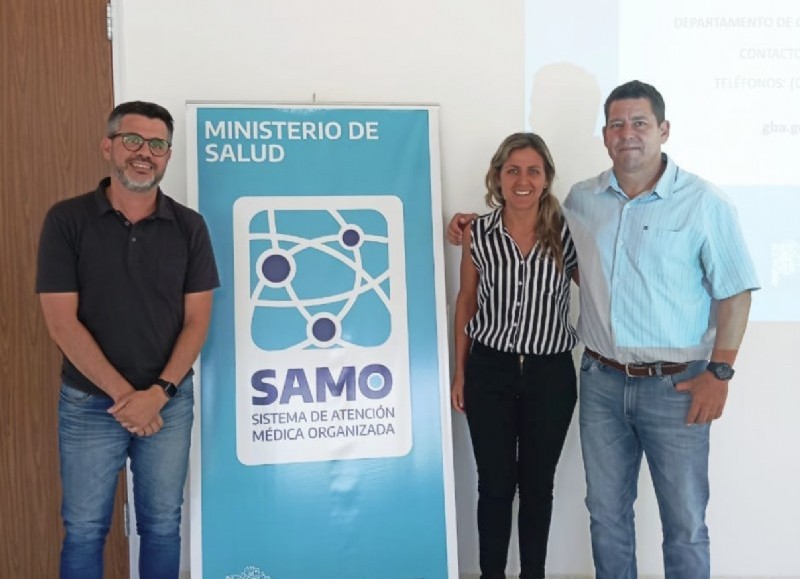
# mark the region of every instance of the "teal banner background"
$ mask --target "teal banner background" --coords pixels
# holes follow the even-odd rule
[[[446,337],[441,264],[435,257],[442,240],[434,237],[434,223],[441,220],[438,175],[438,149],[435,107],[367,107],[190,105],[189,127],[196,127],[196,143],[190,147],[189,188],[209,226],[222,281],[215,300],[211,330],[201,360],[200,473],[191,480],[200,482],[199,526],[202,530],[202,576],[284,579],[438,579],[453,576],[455,536],[453,508],[449,418],[445,420],[447,403]],[[246,466],[237,457],[237,420],[250,420],[237,414],[237,390],[251,386],[237,381],[236,350],[238,342],[252,339],[250,332],[236,332],[234,287],[243,280],[234,278],[234,202],[244,197],[367,197],[379,195],[399,197],[402,208],[405,279],[390,282],[405,284],[408,339],[409,384],[394,384],[394,388],[410,388],[411,451],[402,456]],[[223,134],[229,122],[254,129],[248,134]],[[307,124],[292,134],[291,122]],[[319,408],[319,402],[309,402],[308,409]]]

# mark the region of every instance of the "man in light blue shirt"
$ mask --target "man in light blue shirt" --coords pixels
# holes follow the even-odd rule
[[[642,455],[647,456],[662,521],[665,575],[667,579],[707,579],[710,575],[709,539],[704,517],[708,500],[708,460],[710,423],[722,415],[737,353],[746,327],[751,293],[759,285],[732,206],[712,184],[680,169],[660,149],[670,136],[663,98],[654,87],[635,80],[613,89],[605,104],[604,140],[614,168],[574,186],[563,206],[578,253],[581,287],[578,333],[586,347],[581,366],[580,422],[594,560],[598,579],[634,579],[637,575],[633,510]]]
[[[580,272],[580,313],[577,332],[586,347],[580,373],[580,433],[587,485],[586,503],[590,513],[593,556],[597,579],[636,579],[634,511],[642,455],[647,457],[662,520],[665,579],[708,579],[710,575],[709,539],[704,517],[709,496],[708,469],[710,423],[722,415],[734,364],[747,322],[752,291],[758,288],[758,280],[739,228],[734,208],[714,186],[680,168],[660,150],[671,132],[662,95],[652,86],[635,80],[615,88],[605,102],[604,142],[614,167],[573,187],[563,206],[577,252]],[[458,243],[461,227],[473,217],[456,213],[447,229],[448,240]]]

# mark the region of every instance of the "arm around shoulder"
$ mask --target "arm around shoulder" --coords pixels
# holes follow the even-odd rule
[[[464,230],[474,219],[478,217],[478,213],[465,214],[467,213],[455,213],[448,224],[446,230],[446,237],[449,243],[453,245],[459,245],[462,243]]]

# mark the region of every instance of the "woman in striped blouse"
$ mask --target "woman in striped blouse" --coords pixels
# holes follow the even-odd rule
[[[518,521],[521,579],[543,579],[552,507],[552,494],[555,471],[576,402],[576,377],[571,351],[578,340],[569,320],[570,280],[577,279],[577,260],[572,240],[551,187],[555,176],[554,164],[544,140],[532,133],[515,133],[504,139],[493,157],[486,178],[486,202],[494,211],[477,218],[464,228],[459,292],[455,317],[456,357],[451,397],[455,410],[466,413],[478,472],[478,521],[481,579],[504,579],[511,528],[513,498],[519,488]]]

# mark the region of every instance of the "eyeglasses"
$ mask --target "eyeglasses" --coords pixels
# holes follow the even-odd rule
[[[153,156],[160,157],[166,155],[171,147],[171,143],[165,139],[157,138],[146,139],[137,133],[115,133],[108,136],[110,140],[120,136],[123,145],[126,150],[133,152],[139,151],[146,142],[150,151]]]

